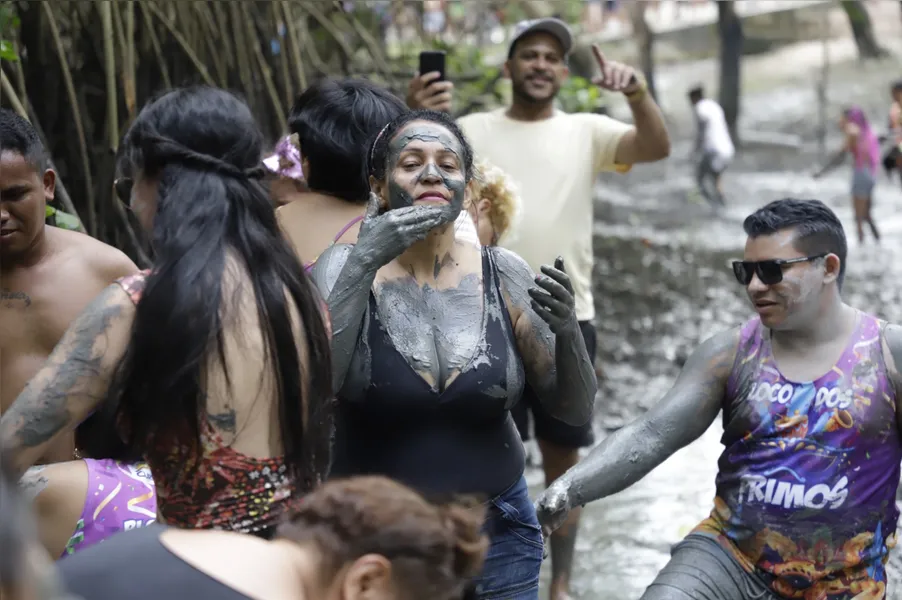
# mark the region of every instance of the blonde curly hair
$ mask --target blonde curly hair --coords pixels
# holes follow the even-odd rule
[[[516,228],[521,215],[521,201],[518,188],[505,171],[485,160],[477,158],[474,165],[474,179],[476,186],[471,200],[468,204],[467,208],[483,199],[489,200],[489,213],[493,228],[497,233],[497,243],[502,240],[509,241],[515,237]]]

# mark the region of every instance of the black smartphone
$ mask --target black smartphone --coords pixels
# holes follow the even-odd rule
[[[422,51],[419,56],[419,71],[420,75],[432,72],[439,72],[440,76],[437,81],[445,81],[446,51]]]

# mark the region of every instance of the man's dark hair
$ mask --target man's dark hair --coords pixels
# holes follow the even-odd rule
[[[20,154],[42,175],[47,166],[46,153],[43,145],[34,127],[26,120],[10,109],[0,109],[0,151],[13,151]]]
[[[895,81],[892,85],[892,91],[895,92],[902,92],[902,79]]]
[[[845,273],[847,250],[847,244],[843,226],[833,211],[819,200],[803,200],[787,198],[774,201],[759,209],[745,219],[743,227],[747,235],[752,238],[774,234],[787,229],[794,229],[796,234],[793,243],[794,248],[808,256],[832,253],[840,258],[840,271],[837,283],[841,286]]]
[[[694,86],[688,90],[688,95],[690,99],[695,100],[702,99],[704,96],[704,90],[703,86],[699,84]]]
[[[297,134],[302,156],[309,161],[310,173],[306,175],[309,189],[357,203],[366,203],[370,186],[363,176],[365,155],[368,144],[387,123],[408,110],[404,102],[386,89],[363,79],[324,79],[311,86],[298,97],[289,115],[289,130]]]

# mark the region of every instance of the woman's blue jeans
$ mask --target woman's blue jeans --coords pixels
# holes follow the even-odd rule
[[[529,497],[525,478],[521,477],[515,484],[488,502],[488,512],[484,530],[491,542],[482,574],[476,581],[476,597],[480,600],[538,600],[539,575],[543,557],[543,538],[533,504]]]

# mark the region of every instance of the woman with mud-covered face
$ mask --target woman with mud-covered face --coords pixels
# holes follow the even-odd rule
[[[551,415],[576,426],[589,420],[597,384],[573,310],[573,291],[561,260],[535,274],[520,257],[503,248],[482,246],[455,233],[454,223],[474,189],[472,150],[458,127],[445,113],[414,111],[395,118],[375,139],[367,155],[367,170],[372,194],[356,245],[334,245],[319,258],[313,277],[328,299],[333,321],[333,379],[339,405],[332,477],[379,473],[402,482],[428,495],[477,494],[488,499],[487,530],[492,540],[476,598],[537,599],[538,579],[543,553],[543,537],[524,481],[524,448],[508,411],[520,398],[525,382],[531,383]]]

